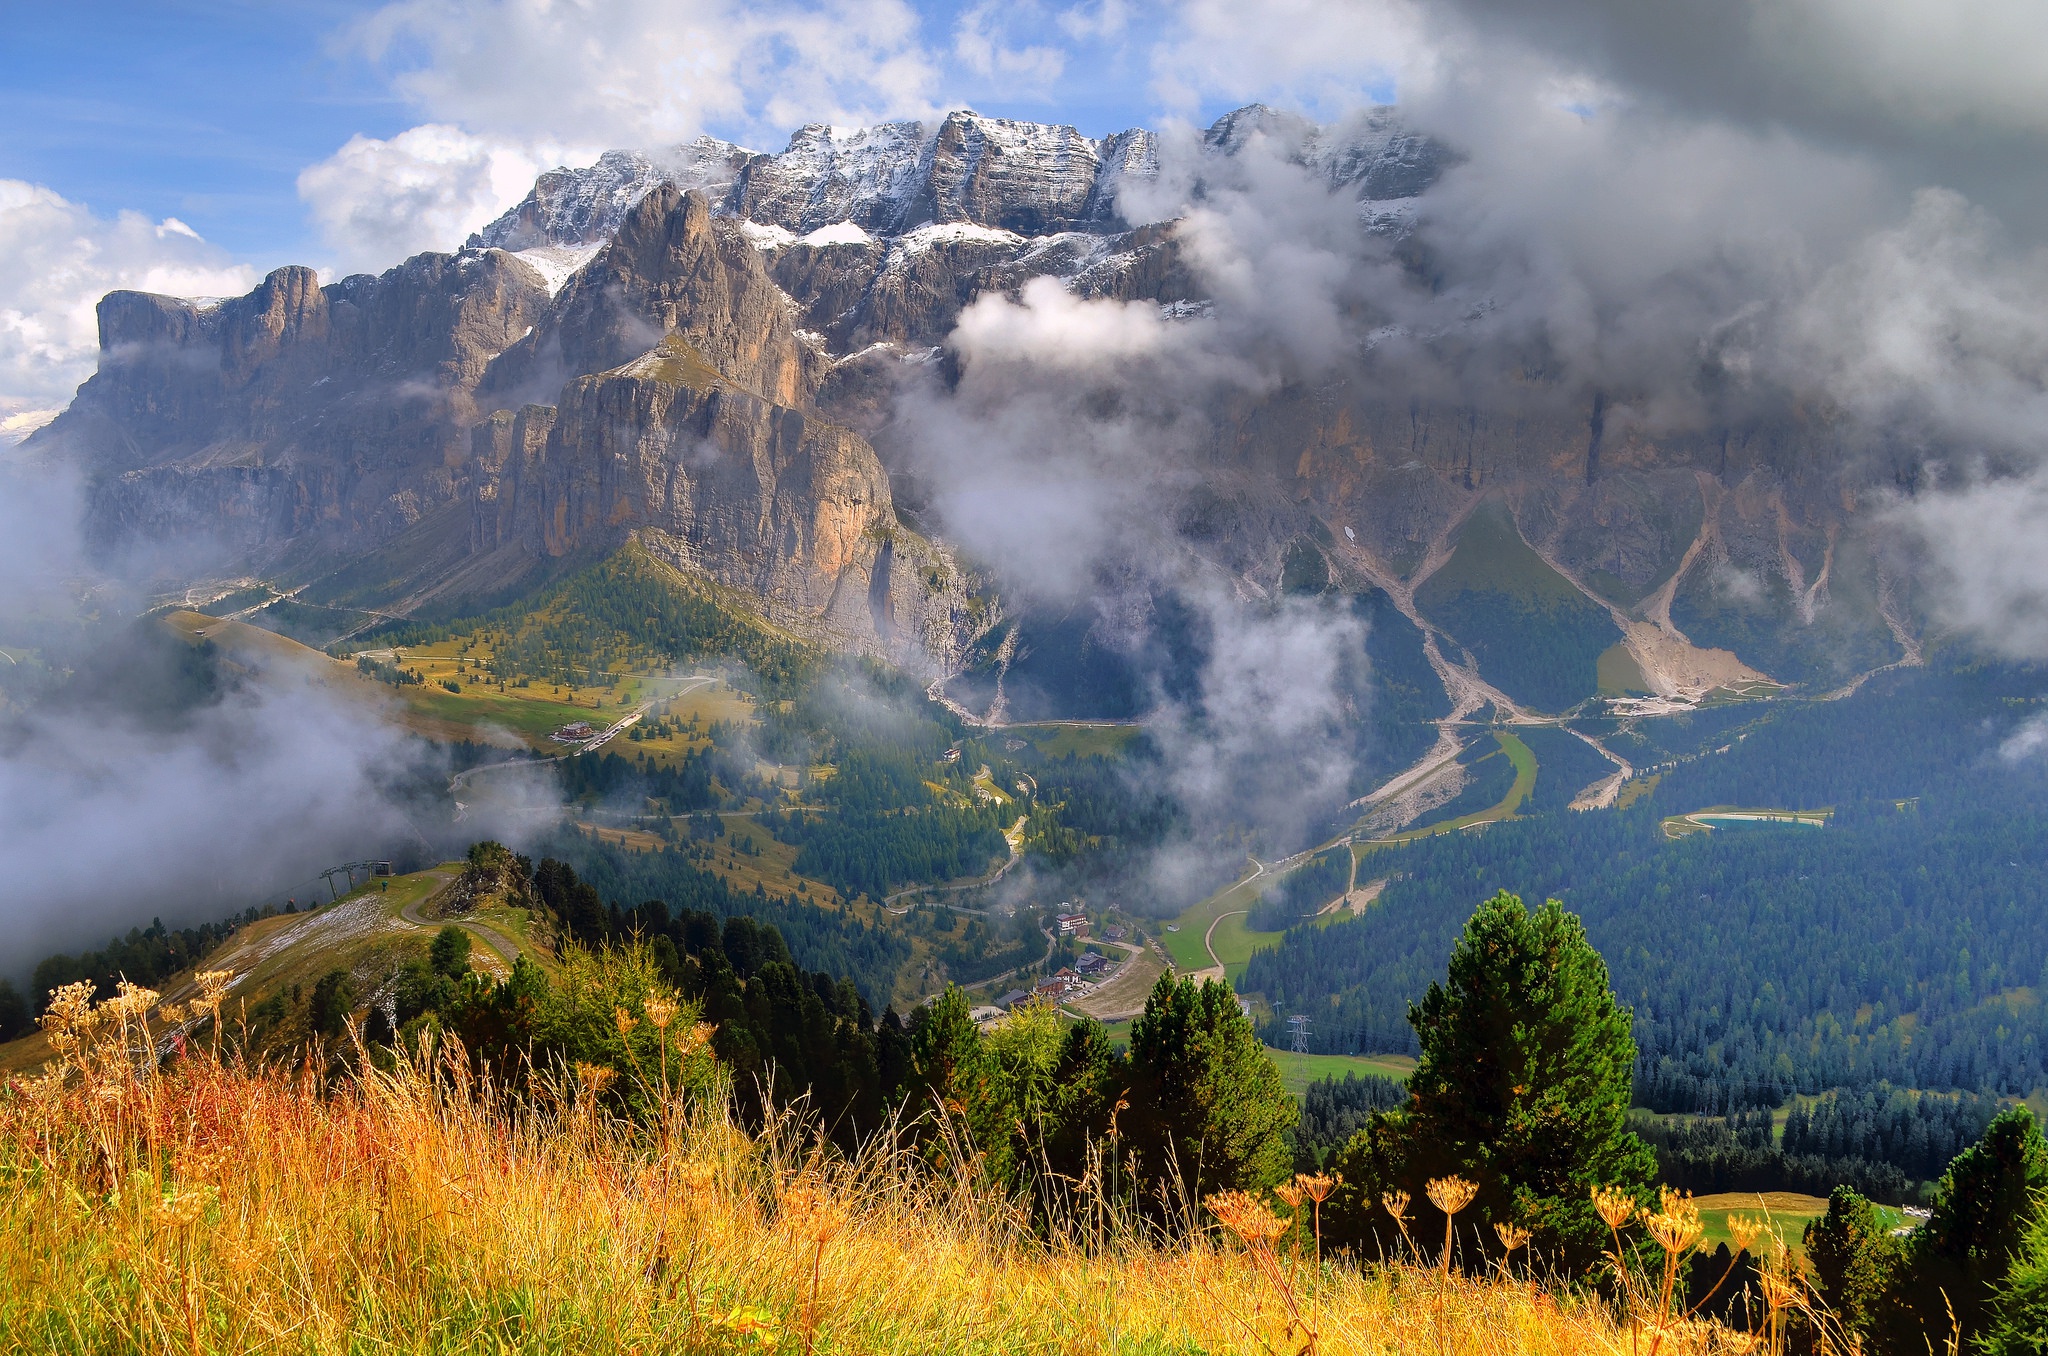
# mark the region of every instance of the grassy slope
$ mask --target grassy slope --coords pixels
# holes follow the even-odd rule
[[[417,926],[400,916],[403,908],[424,903],[460,874],[461,863],[448,863],[418,873],[372,882],[321,907],[265,919],[244,928],[206,958],[197,969],[232,971],[236,977],[223,1013],[227,1022],[278,994],[307,993],[328,970],[348,969],[365,995],[398,965],[423,954],[442,921],[423,911],[429,925]],[[506,937],[545,966],[549,960],[544,941],[528,911],[491,904],[462,917]],[[49,1056],[48,1042],[38,1033],[0,1047],[0,1071],[20,1071],[40,1066]],[[502,974],[509,971],[508,958],[500,957],[481,934],[475,934],[472,956],[476,968]],[[176,975],[157,986],[166,1001],[185,1002],[198,994],[190,971]]]
[[[1126,1356],[1293,1351],[1303,1343],[1289,1316],[1297,1307],[1324,1352],[1421,1356],[1543,1356],[1628,1350],[1629,1337],[1598,1299],[1493,1280],[1442,1282],[1420,1269],[1258,1264],[1234,1243],[1203,1232],[1184,1242],[1143,1243],[1121,1229],[1084,1248],[1080,1230],[1052,1247],[1033,1237],[1008,1200],[900,1158],[847,1168],[789,1141],[756,1141],[716,1114],[675,1110],[659,1131],[640,1132],[567,1102],[519,1112],[482,1100],[468,1080],[436,1083],[402,1070],[366,1095],[346,1082],[329,1091],[286,1070],[217,1069],[204,1059],[125,1083],[117,1100],[80,1088],[5,1121],[0,1162],[13,1186],[0,1200],[0,1330],[24,1350],[171,1350],[203,1356],[252,1351],[566,1352],[595,1356],[681,1352],[953,1353],[1100,1352]],[[1680,1333],[1661,1348],[1675,1356],[1706,1350],[1705,1333]]]
[[[704,842],[712,850],[710,857],[693,864],[722,878],[735,890],[751,893],[758,883],[770,895],[796,895],[801,886],[808,902],[828,907],[840,907],[843,902],[829,885],[793,872],[793,862],[801,849],[777,840],[751,816],[735,812],[721,815],[720,835]],[[592,831],[601,839],[642,851],[655,851],[665,846],[660,838],[646,831],[594,826]],[[741,851],[743,838],[752,837],[754,853]]]
[[[1048,758],[1097,756],[1114,758],[1140,732],[1137,725],[1075,724],[1015,726],[1003,732],[1007,735],[1027,740]]]
[[[164,614],[162,623],[188,639],[213,641],[231,661],[268,667],[280,666],[313,679],[339,695],[388,714],[412,732],[440,741],[466,741],[560,751],[545,735],[569,720],[604,721],[598,700],[610,695],[609,709],[616,715],[616,690],[586,689],[568,701],[557,699],[548,688],[516,689],[506,693],[467,684],[459,695],[438,686],[441,677],[468,678],[454,663],[455,642],[404,654],[404,666],[420,668],[430,683],[395,687],[363,677],[353,662],[338,660],[275,633],[240,622],[179,610]]]
[[[1538,766],[1534,753],[1514,732],[1494,731],[1493,736],[1514,767],[1516,777],[1503,798],[1490,807],[1446,821],[1399,833],[1378,841],[1385,843],[1402,842],[1513,818],[1536,784]],[[1358,848],[1361,854],[1373,847],[1374,843],[1359,843]]]
[[[1415,1066],[1415,1059],[1399,1055],[1354,1056],[1325,1054],[1302,1054],[1269,1048],[1268,1053],[1280,1071],[1288,1090],[1299,1096],[1311,1082],[1329,1078],[1341,1080],[1348,1074],[1375,1075],[1405,1080]]]

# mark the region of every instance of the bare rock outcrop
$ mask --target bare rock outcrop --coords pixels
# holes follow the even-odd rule
[[[947,554],[902,527],[893,510],[887,476],[869,444],[850,430],[772,400],[727,378],[684,335],[676,334],[619,367],[569,381],[558,410],[533,407],[495,416],[477,430],[478,492],[474,541],[481,550],[517,543],[537,555],[555,558],[611,548],[631,536],[660,558],[758,599],[771,620],[842,644],[884,652],[920,668],[959,643],[967,608],[966,585]]]
[[[714,221],[707,197],[663,183],[638,199],[609,243],[567,283],[535,328],[497,360],[484,386],[485,396],[503,401],[550,399],[567,378],[617,367],[672,333],[684,335],[731,381],[780,405],[806,404],[816,379],[815,361],[798,339],[790,302],[769,276],[761,257],[731,223]]]
[[[101,301],[101,365],[64,414],[35,436],[30,450],[74,460],[94,479],[89,531],[103,545],[177,536],[208,539],[231,552],[260,556],[286,547],[344,553],[365,549],[462,493],[456,472],[467,452],[477,386],[491,360],[539,318],[548,298],[539,276],[511,255],[492,251],[474,255],[423,254],[376,278],[360,274],[323,287],[309,268],[279,268],[247,296],[209,304],[117,291]]]

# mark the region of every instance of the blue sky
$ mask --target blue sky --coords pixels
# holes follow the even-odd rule
[[[88,3],[11,6],[8,73],[0,87],[0,176],[42,184],[103,214],[130,208],[156,218],[176,216],[236,254],[261,254],[300,243],[305,216],[294,187],[297,174],[358,132],[385,136],[410,124],[410,111],[365,62],[336,58],[329,37],[356,7],[323,3],[271,4],[158,0],[147,4]]]
[[[422,121],[422,108],[393,89],[393,77],[425,58],[400,50],[377,62],[350,42],[350,34],[380,6],[308,0],[287,4],[228,0],[155,0],[151,3],[88,2],[10,7],[8,73],[0,83],[0,176],[43,185],[101,215],[132,209],[153,218],[176,217],[234,255],[265,262],[320,255],[319,238],[296,191],[297,175],[357,135],[386,139]],[[1151,91],[1144,51],[1157,33],[1157,14],[1138,13],[1115,39],[1061,29],[1056,10],[1025,4],[1005,7],[1012,46],[1057,46],[1064,69],[1050,84],[974,71],[952,51],[966,5],[918,3],[923,45],[942,58],[939,100],[997,115],[1072,122],[1094,136],[1156,119],[1161,107]],[[756,143],[761,129],[713,119],[706,130]],[[1219,97],[1189,112],[1212,115],[1233,102]]]

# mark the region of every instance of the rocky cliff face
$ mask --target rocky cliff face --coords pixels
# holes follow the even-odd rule
[[[708,138],[656,153],[611,152],[586,169],[554,171],[457,255],[424,254],[384,274],[320,286],[309,269],[280,269],[248,296],[212,305],[118,292],[101,304],[102,369],[32,445],[74,456],[94,474],[93,528],[103,543],[203,535],[249,561],[346,559],[437,523],[476,559],[558,559],[637,535],[660,555],[760,598],[776,617],[864,647],[957,656],[967,632],[959,571],[897,519],[883,462],[864,438],[886,427],[892,371],[941,343],[974,298],[1054,275],[1077,294],[1200,309],[1204,291],[1172,224],[1126,221],[1124,189],[1158,173],[1158,142],[1143,130],[1092,140],[1075,131],[957,112],[934,124],[802,128],[780,154],[764,155]],[[1276,582],[1282,553],[1307,536],[1389,580],[1423,569],[1481,498],[1504,497],[1528,541],[1600,599],[1733,636],[1756,605],[1779,631],[1830,610],[1882,640],[1890,623],[1883,572],[1845,529],[1855,511],[1822,428],[1785,424],[1675,439],[1606,432],[1600,402],[1509,417],[1482,408],[1389,399],[1339,379],[1220,404],[1212,419],[1214,486],[1203,541],[1246,580]],[[1399,233],[1452,157],[1380,109],[1328,128],[1254,105],[1222,118],[1203,135],[1212,155],[1234,157],[1258,137],[1356,201],[1362,229]]]
[[[35,447],[82,463],[93,474],[92,531],[108,547],[196,539],[242,563],[343,561],[465,512],[470,554],[501,559],[503,576],[536,562],[604,551],[634,535],[659,556],[754,597],[773,619],[800,630],[923,665],[963,644],[965,585],[948,556],[896,521],[882,464],[862,437],[817,416],[811,400],[825,365],[759,252],[731,220],[714,220],[704,195],[661,181],[633,199],[611,239],[557,291],[515,254],[496,248],[418,257],[380,277],[355,276],[323,288],[309,269],[280,269],[248,296],[210,306],[121,292],[102,303],[102,368]]]
[[[356,276],[322,288],[310,268],[280,268],[247,296],[209,306],[133,293],[112,293],[99,305],[102,363],[66,411],[31,446],[74,458],[96,478],[90,530],[101,543],[178,536],[209,539],[245,555],[273,555],[288,546],[347,553],[394,534],[458,495],[478,385],[491,359],[538,318],[548,298],[538,274],[506,253],[420,256],[377,278]]]
[[[948,554],[903,528],[893,511],[887,476],[868,443],[849,430],[769,399],[728,379],[685,337],[677,333],[618,368],[570,380],[557,408],[533,407],[496,415],[477,429],[478,500],[474,546],[483,551],[514,545],[550,558],[609,547],[631,534],[660,558],[756,597],[773,620],[805,631],[866,640],[905,663],[942,661],[965,640],[966,586]]]
[[[610,153],[590,168],[545,174],[526,199],[471,238],[471,247],[528,251],[543,268],[581,258],[622,231],[640,198],[660,186],[704,192],[714,218],[736,221],[800,311],[802,326],[840,356],[880,342],[923,348],[942,342],[965,305],[990,289],[1011,289],[1040,274],[1064,277],[1082,294],[1177,303],[1199,295],[1167,224],[1128,222],[1119,195],[1124,185],[1158,175],[1157,138],[1140,128],[1093,140],[1070,127],[1027,123],[957,111],[935,125],[912,121],[859,129],[806,126],[779,155],[753,154],[707,138],[655,154]],[[1221,118],[1204,136],[1218,154],[1236,155],[1258,134],[1357,199],[1368,219],[1426,190],[1449,160],[1442,147],[1405,131],[1386,109],[1327,128],[1256,105]]]
[[[797,337],[794,308],[769,276],[760,255],[730,221],[714,222],[706,197],[663,183],[640,198],[621,221],[614,237],[568,281],[532,330],[497,359],[483,387],[486,398],[508,404],[517,399],[551,399],[569,377],[616,367],[673,332],[686,336],[728,379],[780,405],[807,404],[823,365]]]

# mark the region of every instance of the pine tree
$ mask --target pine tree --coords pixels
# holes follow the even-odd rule
[[[1264,1187],[1285,1178],[1292,1161],[1285,1135],[1298,1119],[1298,1109],[1228,984],[1163,976],[1150,994],[1144,1012],[1133,1024],[1130,1040],[1132,1140],[1139,1153],[1139,1170],[1157,1183],[1178,1174],[1181,1187],[1198,1197],[1214,1190]]]
[[[440,930],[430,948],[429,961],[433,971],[452,980],[458,980],[470,970],[472,943],[470,935],[466,929],[451,923]]]
[[[2048,1211],[2037,1218],[2022,1251],[1993,1298],[1990,1308],[1988,1327],[1982,1341],[1984,1356],[2048,1356]]]
[[[1803,1241],[1822,1295],[1829,1309],[1849,1333],[1868,1342],[1874,1337],[1887,1314],[1886,1295],[1901,1261],[1903,1250],[1871,1203],[1849,1187],[1838,1187],[1831,1193],[1827,1214],[1807,1226]]]
[[[1445,983],[1435,983],[1409,1014],[1423,1051],[1408,1084],[1412,1099],[1400,1129],[1410,1189],[1419,1202],[1426,1179],[1455,1173],[1479,1184],[1478,1218],[1518,1224],[1533,1231],[1537,1247],[1569,1270],[1591,1263],[1607,1236],[1590,1203],[1590,1188],[1606,1184],[1645,1196],[1655,1176],[1655,1155],[1627,1125],[1636,1052],[1629,1013],[1615,1002],[1604,963],[1576,918],[1553,899],[1531,914],[1517,897],[1503,891],[1478,907],[1453,950]]]
[[[1938,1184],[1929,1220],[1909,1238],[1898,1298],[1911,1317],[1901,1324],[1898,1350],[1920,1352],[1930,1340],[1938,1350],[1956,1327],[1967,1342],[1988,1325],[1990,1300],[2020,1256],[2030,1231],[2043,1214],[2043,1195],[2048,1192],[2048,1148],[2028,1107],[2020,1104],[1995,1117],[1978,1143],[1956,1157]]]
[[[964,1107],[981,1050],[982,1036],[972,1020],[966,995],[956,986],[950,984],[936,1000],[916,1010],[909,1024],[913,1079],[906,1111],[913,1116],[933,1110],[935,1101]]]

